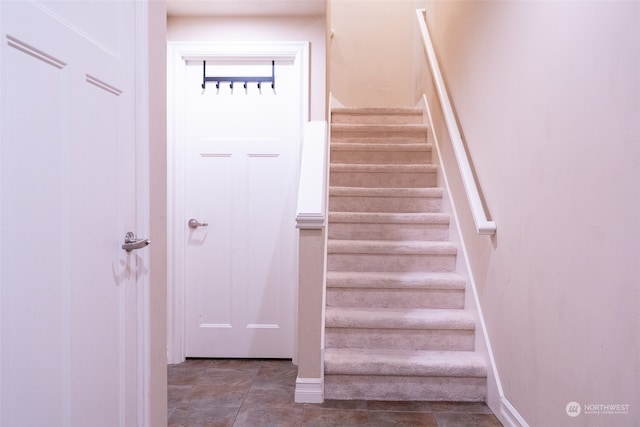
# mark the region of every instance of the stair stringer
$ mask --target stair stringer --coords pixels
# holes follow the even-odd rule
[[[477,327],[475,337],[475,353],[479,355],[485,360],[487,368],[486,387],[486,403],[493,412],[497,414],[501,413],[501,403],[503,392],[483,316],[474,277],[470,265],[467,250],[461,230],[457,210],[451,194],[451,190],[447,178],[447,171],[442,159],[438,137],[433,130],[447,126],[436,127],[433,117],[429,109],[426,94],[415,107],[423,109],[423,121],[429,128],[429,140],[433,143],[434,149],[432,153],[432,163],[438,166],[436,174],[437,187],[444,188],[441,212],[450,214],[449,241],[455,244],[458,249],[458,255],[456,259],[455,272],[466,281],[465,298],[465,310],[471,314],[475,320]]]

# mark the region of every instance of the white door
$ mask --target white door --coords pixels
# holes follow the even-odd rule
[[[121,248],[126,231],[136,231],[135,67],[135,12],[133,2],[34,2],[0,1],[0,98],[0,329],[0,426],[139,426],[142,389],[139,348],[143,334],[137,308],[140,290],[136,282],[144,277],[144,251],[126,252]]]
[[[298,182],[300,135],[300,83],[292,61],[279,61],[275,66],[275,93],[267,83],[260,90],[254,82],[245,90],[240,82],[231,90],[228,83],[222,84],[219,91],[212,82],[203,93],[201,88],[203,71],[201,61],[185,64],[184,81],[179,85],[186,110],[180,113],[184,121],[185,184],[185,205],[182,226],[185,231],[186,357],[243,357],[292,358],[294,346],[295,292],[297,280],[297,235],[295,227],[295,210]],[[246,75],[263,76],[272,74],[270,60],[225,66],[208,64],[208,75],[227,76]],[[188,219],[195,219],[206,226],[188,227]]]

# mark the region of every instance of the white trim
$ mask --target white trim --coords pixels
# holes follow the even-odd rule
[[[510,427],[529,427],[527,423],[509,401],[503,396],[501,400],[500,412],[499,417],[501,421],[505,426]]]
[[[305,378],[297,377],[296,381],[295,398],[295,403],[323,403],[324,399],[324,383],[323,378]]]
[[[496,223],[487,219],[480,196],[462,140],[440,69],[437,60],[431,39],[427,28],[424,9],[416,9],[417,16],[425,50],[430,64],[434,82],[441,104],[445,121],[451,140],[455,155],[462,178],[464,186],[474,219],[477,233],[483,235],[492,235],[496,233]]]
[[[168,171],[167,202],[168,206],[167,217],[168,274],[167,293],[168,316],[167,359],[168,363],[180,363],[185,360],[184,277],[184,247],[177,243],[184,241],[184,228],[180,219],[184,217],[184,202],[182,198],[184,185],[184,177],[178,176],[175,171],[185,171],[183,156],[175,141],[183,131],[175,126],[175,106],[182,102],[179,96],[176,97],[174,84],[181,72],[181,66],[185,61],[209,59],[228,60],[247,60],[264,58],[286,60],[299,64],[300,87],[300,141],[304,127],[309,118],[309,60],[309,42],[227,42],[223,43],[207,42],[168,42],[167,67],[167,103],[168,107],[167,158]],[[296,297],[293,304],[297,304]]]
[[[322,229],[325,225],[325,196],[325,178],[326,140],[327,124],[323,121],[311,121],[306,124],[303,141],[302,150],[296,219],[296,227],[300,229]]]

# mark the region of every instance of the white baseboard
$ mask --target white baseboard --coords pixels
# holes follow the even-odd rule
[[[499,417],[501,422],[507,427],[529,427],[527,423],[509,401],[504,397],[501,398],[500,412]]]
[[[295,399],[295,403],[323,403],[324,399],[324,395],[323,378],[302,378],[298,377],[296,380]]]

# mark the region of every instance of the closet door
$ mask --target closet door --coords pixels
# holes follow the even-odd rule
[[[295,227],[295,212],[298,181],[300,139],[300,84],[293,61],[280,61],[275,64],[276,91],[267,83],[259,90],[256,83],[249,83],[246,91],[241,83],[236,83],[232,92],[228,83],[223,83],[218,91],[212,82],[202,92],[202,62],[185,64],[184,80],[180,89],[185,96],[184,127],[185,179],[185,215],[183,225],[185,231],[186,357],[247,357],[292,358],[294,346],[295,293],[297,281],[297,235]],[[243,64],[207,65],[208,72],[217,75],[271,75],[271,62],[262,60]]]
[[[135,45],[135,6],[133,2],[0,1],[0,112],[0,426],[139,426],[143,399],[141,347],[143,334],[138,313],[139,282],[146,276],[144,252],[122,250],[126,231],[136,232]]]

